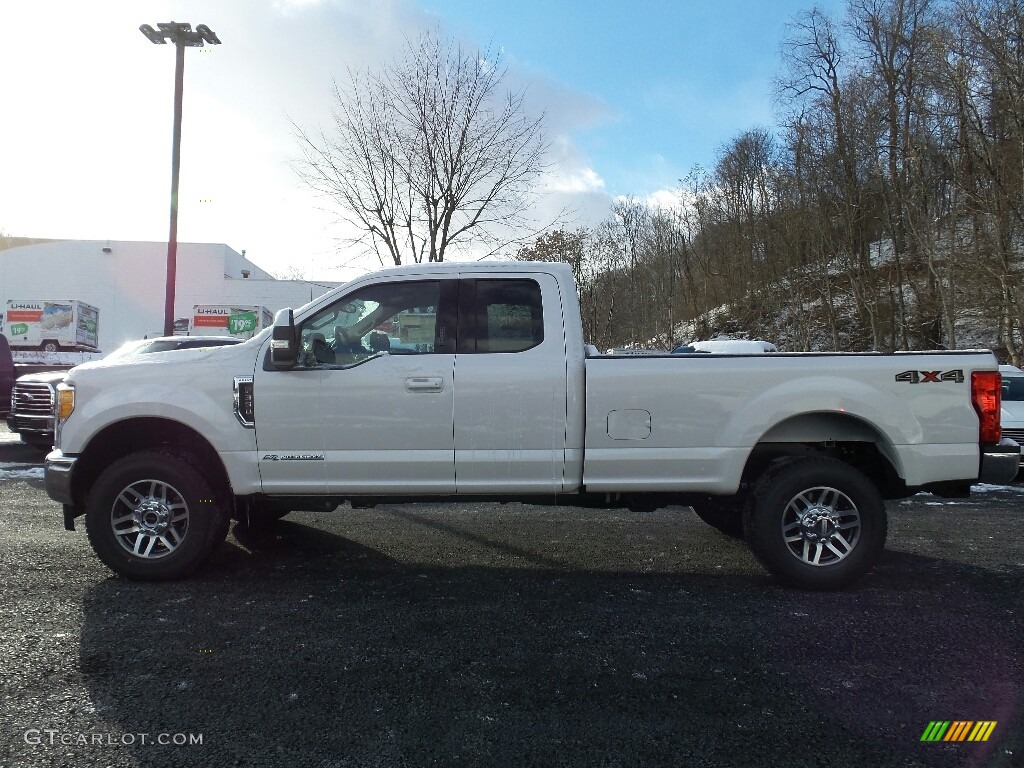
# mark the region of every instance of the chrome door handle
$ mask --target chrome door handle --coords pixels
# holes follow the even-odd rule
[[[442,377],[410,377],[405,380],[405,387],[407,391],[414,392],[441,392],[443,388],[443,381]]]

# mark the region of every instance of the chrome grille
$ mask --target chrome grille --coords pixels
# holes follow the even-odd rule
[[[16,382],[12,393],[12,412],[21,416],[50,416],[53,412],[55,390],[51,385],[43,383],[27,382]]]
[[[1002,429],[1002,435],[1015,441],[1024,446],[1024,429],[1015,429]]]

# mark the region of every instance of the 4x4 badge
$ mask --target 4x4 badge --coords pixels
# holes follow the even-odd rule
[[[933,383],[946,382],[963,383],[965,380],[964,372],[960,369],[945,371],[922,371],[910,370],[899,373],[895,375],[895,381],[914,384],[923,383]]]

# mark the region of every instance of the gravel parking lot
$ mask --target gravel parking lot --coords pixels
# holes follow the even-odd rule
[[[262,534],[238,528],[198,576],[185,582],[149,584],[115,578],[92,554],[83,531],[63,532],[59,508],[43,492],[38,454],[0,438],[0,680],[0,766],[479,766],[1018,766],[1024,764],[1024,519],[1024,486],[985,489],[973,499],[950,502],[924,496],[890,505],[890,538],[881,566],[853,589],[833,595],[781,589],[762,571],[743,545],[719,535],[684,507],[647,514],[506,505],[423,505],[291,515]],[[921,735],[932,720],[998,721],[985,743],[921,743]]]

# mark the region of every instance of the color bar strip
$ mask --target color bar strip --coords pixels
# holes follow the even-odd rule
[[[938,741],[942,739],[950,725],[950,721],[930,721],[921,737],[920,741],[929,742]]]
[[[970,729],[973,725],[973,721],[954,721],[949,731],[943,741],[963,741]]]
[[[987,741],[991,735],[997,723],[996,721],[979,721],[968,738],[968,740],[978,742]]]

